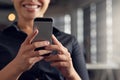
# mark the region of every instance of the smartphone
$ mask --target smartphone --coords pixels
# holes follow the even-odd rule
[[[51,44],[52,42],[52,38],[53,28],[52,23],[53,25],[53,19],[51,18],[35,18],[34,21],[34,28],[36,28],[40,31],[39,32],[35,38],[34,38],[32,42],[38,41],[42,41],[46,40],[50,42]]]

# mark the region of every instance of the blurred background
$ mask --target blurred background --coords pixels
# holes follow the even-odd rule
[[[119,35],[120,29],[120,9],[119,11],[120,5],[120,0],[51,0],[51,3],[49,8],[45,16],[46,17],[51,17],[54,19],[54,23],[53,25],[62,31],[66,32],[66,33],[74,35],[78,40],[85,57],[87,69],[89,73],[90,80],[120,80],[120,55],[120,33]],[[14,21],[17,19],[16,14],[16,13],[14,10],[11,0],[0,0],[0,30],[2,30],[9,25]]]

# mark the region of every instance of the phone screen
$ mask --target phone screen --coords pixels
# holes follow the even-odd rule
[[[52,42],[52,38],[51,40],[53,28],[52,25],[53,21],[52,18],[36,18],[34,21],[34,28],[37,28],[39,31],[38,35],[34,38],[33,42],[36,41],[42,41],[46,40],[50,42],[51,44]]]

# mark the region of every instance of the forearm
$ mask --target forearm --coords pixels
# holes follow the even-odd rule
[[[16,69],[16,65],[12,62],[10,62],[7,66],[0,71],[0,79],[3,80],[18,80],[19,76],[23,73],[17,68]]]

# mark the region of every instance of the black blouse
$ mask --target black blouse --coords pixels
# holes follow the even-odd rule
[[[15,23],[13,24],[1,32],[0,33],[0,69],[4,68],[10,61],[14,59],[17,54],[20,47],[20,46],[27,36],[28,35],[18,29],[16,25],[16,23]],[[81,53],[80,47],[75,37],[60,31],[55,28],[53,28],[53,33],[57,38],[63,45],[64,46],[67,48],[70,53],[72,58],[73,64],[74,67],[82,79],[83,80],[89,80],[88,74],[87,71],[85,64],[84,56],[83,53]],[[59,70],[55,68],[50,66],[50,63],[46,62],[43,60],[38,62],[31,68],[31,69],[25,72],[20,76],[19,80],[65,80],[64,76],[61,74]]]

